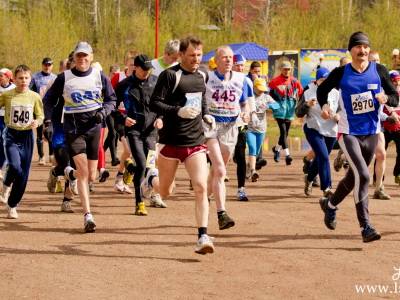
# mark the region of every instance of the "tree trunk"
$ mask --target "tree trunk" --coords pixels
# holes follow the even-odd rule
[[[350,19],[352,14],[352,0],[349,0],[348,13],[347,19],[347,23],[350,23]]]

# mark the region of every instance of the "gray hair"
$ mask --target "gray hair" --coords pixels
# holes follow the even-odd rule
[[[166,44],[164,50],[165,53],[169,55],[174,54],[179,52],[180,41],[178,40],[169,40]]]
[[[219,58],[220,52],[222,52],[224,50],[229,50],[233,52],[232,48],[228,45],[224,45],[220,46],[216,49],[215,54],[216,59],[218,56]]]

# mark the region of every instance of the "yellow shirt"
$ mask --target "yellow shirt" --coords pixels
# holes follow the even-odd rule
[[[0,96],[0,107],[5,107],[5,118],[4,120],[7,127],[17,130],[29,130],[32,122],[36,119],[40,126],[43,122],[44,116],[42,100],[39,94],[30,90],[23,92],[17,92],[15,88],[14,90],[9,91],[5,92]]]

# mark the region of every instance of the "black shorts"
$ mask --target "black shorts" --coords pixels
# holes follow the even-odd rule
[[[69,149],[69,153],[71,158],[79,154],[83,154],[83,153],[87,155],[87,159],[92,160],[98,160],[98,152],[100,136],[100,126],[94,130],[91,130],[86,133],[78,134],[70,133],[66,133],[66,141]]]

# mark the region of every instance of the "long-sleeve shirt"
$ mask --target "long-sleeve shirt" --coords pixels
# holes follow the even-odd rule
[[[383,66],[371,61],[365,71],[360,73],[353,68],[350,64],[334,69],[323,83],[317,88],[317,99],[321,107],[329,102],[327,102],[329,92],[334,88],[338,90],[340,95],[339,102],[339,124],[338,132],[341,133],[356,135],[368,135],[375,134],[381,131],[379,115],[382,108],[375,95],[384,91],[388,98],[387,105],[392,106],[397,106],[399,99],[398,94],[389,77],[387,69]]]
[[[162,72],[159,77],[150,101],[150,109],[158,114],[163,116],[163,128],[159,130],[159,143],[185,147],[195,146],[203,144],[205,140],[202,124],[202,116],[209,113],[205,97],[206,88],[205,83],[207,75],[198,70],[193,73],[186,71],[178,64]],[[195,119],[185,119],[178,116],[178,111],[189,102],[196,103],[195,99],[199,99],[201,112]],[[177,72],[181,73],[179,82],[177,79]]]
[[[43,106],[41,98],[39,94],[35,92],[29,90],[24,92],[17,92],[15,88],[14,90],[7,91],[0,95],[0,107],[5,107],[5,116],[4,120],[7,127],[17,130],[30,130],[32,121],[37,119],[38,125],[42,124],[44,116],[43,111]]]

